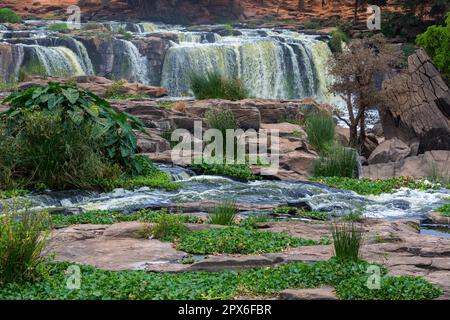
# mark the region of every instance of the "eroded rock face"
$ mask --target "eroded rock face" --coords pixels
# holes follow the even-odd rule
[[[395,162],[400,161],[404,159],[410,155],[411,149],[404,142],[396,138],[385,141],[376,148],[371,154],[368,160],[369,165],[370,164],[384,163],[391,162]]]
[[[19,47],[6,43],[0,43],[0,82],[7,83],[13,83],[18,79],[14,79],[15,75],[18,73],[18,69],[21,63],[22,63],[21,59],[23,58],[23,53]]]
[[[411,157],[395,162],[371,164],[371,165],[362,167],[362,177],[374,179],[387,179],[393,177],[429,177],[435,172],[439,173],[445,176],[450,174],[450,151],[444,150],[433,150],[417,156]]]
[[[380,111],[384,133],[387,139],[398,137],[407,143],[417,141],[419,145],[418,152],[423,153],[430,150],[450,150],[450,128],[449,124],[450,114],[450,90],[424,50],[420,49],[408,58],[408,68],[407,72],[383,83],[383,93],[386,97],[386,104]]]

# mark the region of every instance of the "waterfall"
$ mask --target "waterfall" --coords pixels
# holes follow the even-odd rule
[[[83,43],[75,39],[72,40],[74,40],[75,48],[75,52],[79,58],[79,61],[83,70],[86,75],[94,75],[94,71],[91,59],[90,58],[86,48]]]
[[[120,40],[122,50],[120,57],[120,74],[129,81],[142,83],[147,84],[151,84],[150,73],[150,66],[149,62],[146,57],[141,54],[136,46],[130,41]]]
[[[181,42],[172,46],[167,52],[162,74],[162,86],[167,88],[172,96],[191,94],[189,79],[191,72],[203,74],[209,72],[218,71],[228,77],[239,77],[251,96],[262,98],[285,99],[297,99],[307,97],[314,97],[325,98],[326,92],[326,65],[324,61],[331,53],[326,43],[298,34],[294,37],[289,34],[285,35],[271,36],[269,32],[265,32],[263,37],[246,36],[242,37],[224,37],[213,43],[205,43],[196,41],[191,43]]]
[[[29,58],[24,60],[23,67],[26,72],[33,74],[52,76],[57,77],[67,77],[84,75],[86,74],[77,55],[71,50],[65,47],[46,47],[38,45],[21,45],[24,49],[25,52],[29,54]]]

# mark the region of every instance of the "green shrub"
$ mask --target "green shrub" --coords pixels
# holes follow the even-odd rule
[[[436,288],[424,279],[419,277],[405,276],[397,277],[387,276],[381,277],[380,289],[369,289],[367,285],[367,276],[349,278],[339,283],[336,287],[336,292],[340,299],[347,300],[431,300],[439,297],[442,293],[441,289]]]
[[[108,102],[91,93],[69,85],[50,82],[47,86],[37,86],[13,93],[3,101],[11,106],[8,111],[2,114],[3,119],[8,125],[9,131],[14,137],[23,125],[23,113],[30,109],[37,111],[47,111],[60,115],[63,126],[76,126],[97,124],[98,129],[94,136],[103,141],[101,150],[105,157],[114,163],[118,163],[126,169],[134,173],[140,169],[135,160],[135,154],[137,147],[137,138],[132,130],[144,131],[142,122],[136,118],[126,113],[118,113],[112,109]]]
[[[177,249],[192,254],[217,254],[221,253],[238,254],[251,254],[275,252],[280,252],[290,247],[294,247],[327,243],[325,239],[321,242],[293,237],[285,233],[263,232],[251,229],[236,227],[226,227],[220,228],[206,229],[189,233],[183,237],[177,245]]]
[[[238,128],[238,124],[236,120],[232,111],[222,108],[217,107],[215,108],[210,108],[205,114],[206,122],[209,128],[218,130],[222,133],[223,141],[223,155],[226,155],[227,146],[226,131],[230,129],[234,130]],[[233,142],[236,150],[237,143],[234,138]]]
[[[427,29],[427,31],[417,37],[416,41],[418,45],[422,46],[432,58],[433,62],[436,66],[449,81],[450,79],[450,53],[449,55],[450,47],[450,13],[447,17],[445,26],[432,26]]]
[[[272,209],[273,214],[280,214],[291,215],[294,217],[298,217],[308,219],[325,221],[329,219],[329,214],[325,212],[311,211],[306,211],[298,208],[292,207],[279,207],[277,208]]]
[[[443,205],[436,209],[436,211],[441,213],[443,216],[450,217],[450,204],[447,204]]]
[[[341,261],[360,261],[360,250],[362,243],[362,231],[352,222],[348,223],[344,222],[342,223],[334,225],[332,230],[333,242],[335,253],[336,258]]]
[[[219,225],[233,225],[236,216],[238,212],[238,209],[235,203],[230,201],[224,201],[210,210],[209,215],[209,223]]]
[[[4,207],[0,218],[0,287],[12,282],[33,281],[39,277],[40,269],[44,261],[44,259],[41,254],[46,242],[46,237],[42,232],[49,223],[49,218],[48,214],[44,212],[18,211],[15,204],[10,207]]]
[[[127,31],[123,28],[118,28],[120,29],[116,32],[119,34],[126,40],[128,41],[132,39],[133,38],[133,34],[131,32]]]
[[[151,235],[155,238],[164,241],[170,241],[172,242],[185,236],[189,231],[187,227],[178,219],[176,215],[172,214],[168,214],[167,212],[163,211],[156,224],[149,230]]]
[[[70,30],[67,24],[68,23],[63,22],[61,23],[55,23],[48,25],[47,29],[51,31],[62,32],[66,32]]]
[[[330,33],[331,38],[329,42],[329,46],[332,52],[335,53],[342,53],[343,48],[342,44],[346,42],[348,42],[348,37],[342,30],[338,29],[336,29]]]
[[[234,101],[244,99],[248,97],[247,91],[240,80],[236,78],[229,79],[217,72],[212,72],[205,75],[192,73],[190,77],[191,88],[196,98],[201,100],[206,99],[225,99]]]
[[[12,10],[8,8],[0,8],[0,23],[21,23],[22,21],[21,17]]]
[[[333,145],[335,134],[335,123],[331,115],[324,112],[312,112],[306,116],[306,127],[305,127],[308,138],[309,143],[314,147],[320,152],[324,152]]]
[[[254,174],[251,170],[248,165],[244,164],[209,164],[205,163],[197,164],[193,163],[192,166],[200,170],[203,174],[214,175],[218,175],[230,177],[235,178],[246,181],[251,181],[261,179]]]
[[[350,178],[355,177],[357,167],[358,155],[355,150],[339,146],[333,146],[327,151],[321,155],[319,159],[314,162],[313,172],[315,177],[348,177]]]

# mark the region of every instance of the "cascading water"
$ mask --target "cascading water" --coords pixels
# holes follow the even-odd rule
[[[65,47],[46,47],[38,45],[19,45],[24,48],[24,52],[28,56],[22,67],[31,74],[43,74],[48,76],[61,77],[79,76],[87,74],[83,68],[78,56],[71,50]]]
[[[124,77],[130,81],[138,82],[146,84],[151,84],[150,71],[150,67],[149,62],[146,57],[141,54],[136,46],[130,41],[124,40],[120,40],[123,49],[123,53],[121,54],[120,63],[121,73]]]
[[[180,38],[180,43],[173,46],[167,52],[162,74],[162,86],[168,88],[170,95],[179,96],[191,93],[189,77],[193,73],[204,74],[217,71],[228,77],[239,77],[251,95],[260,98],[289,99],[295,99],[313,96],[320,100],[326,95],[326,80],[317,74],[326,73],[325,66],[321,60],[322,56],[327,56],[331,54],[327,45],[321,47],[320,42],[312,37],[296,34],[296,38],[288,34],[278,34],[277,36],[257,37],[248,34],[241,37],[218,37],[211,41],[202,41],[199,35],[184,36]]]

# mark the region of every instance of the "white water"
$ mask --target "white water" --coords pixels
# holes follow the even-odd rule
[[[129,75],[128,80],[134,82],[138,82],[146,84],[150,84],[150,76],[149,72],[150,68],[149,63],[145,56],[141,55],[137,47],[130,41],[119,40],[123,42],[125,51],[124,56],[129,62],[128,67],[129,65]]]

